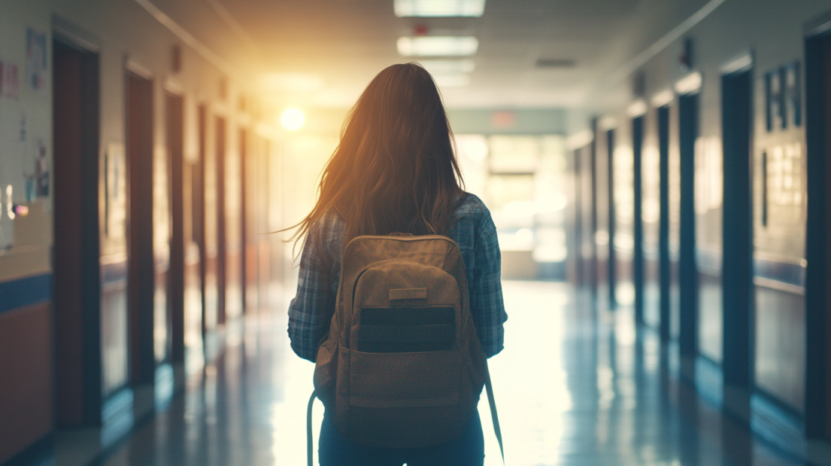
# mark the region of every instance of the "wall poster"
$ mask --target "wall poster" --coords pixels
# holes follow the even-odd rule
[[[47,67],[46,34],[35,30],[31,28],[27,28],[27,44],[26,59],[27,71],[26,80],[32,89],[39,92],[46,88],[47,80]]]
[[[104,192],[105,205],[104,212],[105,219],[104,223],[105,235],[111,239],[120,239],[125,237],[126,219],[126,183],[125,150],[123,144],[112,143],[108,145],[104,160],[104,171],[105,175]]]
[[[19,77],[17,64],[0,61],[0,97],[16,100],[19,96]]]

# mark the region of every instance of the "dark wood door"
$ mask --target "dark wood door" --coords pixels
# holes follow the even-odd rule
[[[186,288],[191,289],[196,293],[195,302],[190,305],[198,305],[198,323],[200,338],[204,338],[207,327],[207,318],[206,275],[205,212],[205,137],[206,109],[203,105],[198,108],[197,116],[198,134],[198,146],[197,159],[190,164],[190,233],[191,251],[187,257],[195,255],[194,260],[187,261]]]
[[[154,383],[155,372],[154,339],[154,284],[153,237],[153,82],[128,72],[126,79],[127,91],[127,115],[126,142],[129,183],[129,225],[128,230],[129,262],[128,302],[130,329],[131,378],[133,384]]]
[[[722,216],[723,233],[722,240],[723,258],[720,284],[722,295],[722,362],[725,392],[749,393],[752,383],[751,356],[752,267],[753,239],[752,227],[751,162],[753,155],[751,151],[752,97],[752,70],[748,69],[722,76],[723,188],[724,198]],[[749,409],[749,398],[739,400],[735,397],[725,396],[725,409],[741,415]]]
[[[694,364],[698,354],[698,306],[697,302],[698,292],[698,280],[695,253],[696,247],[695,204],[695,146],[699,133],[699,94],[691,94],[679,96],[679,154],[680,158],[679,215],[680,228],[679,233],[678,275],[680,301],[679,314],[679,350],[681,358],[681,376],[689,381],[694,381]]]
[[[806,121],[807,157],[807,193],[808,197],[806,243],[807,266],[805,284],[805,333],[806,337],[805,424],[806,435],[810,438],[831,438],[831,295],[828,284],[831,279],[831,250],[828,246],[828,238],[831,233],[831,142],[831,50],[831,34],[827,33],[830,22],[819,28],[825,34],[809,37],[806,42],[806,73],[807,117]]]
[[[170,192],[169,196],[170,208],[170,256],[167,276],[168,308],[170,315],[170,324],[171,358],[173,363],[183,363],[185,350],[185,276],[184,199],[184,150],[183,146],[184,114],[183,97],[168,93],[166,97],[166,121],[167,163],[170,179],[168,185]]]
[[[658,258],[660,301],[659,307],[660,311],[659,332],[662,342],[667,343],[672,339],[671,323],[673,302],[672,295],[672,268],[670,226],[670,158],[669,142],[670,138],[670,107],[664,106],[657,111],[658,121],[659,179],[659,233]]]
[[[215,182],[216,204],[216,264],[217,314],[217,323],[221,325],[225,323],[226,317],[226,291],[227,275],[226,271],[227,255],[226,212],[226,134],[226,120],[217,116],[215,126]]]
[[[54,44],[53,88],[54,174],[54,280],[56,384],[56,416],[58,425],[67,426],[94,425],[100,423],[102,398],[101,381],[101,349],[100,304],[101,287],[99,263],[100,252],[98,224],[98,56],[56,40]]]
[[[831,109],[831,35],[825,35],[823,46],[823,80],[822,85],[824,89],[824,124],[825,132],[824,157],[826,161],[825,174],[825,187],[831,186],[831,163],[827,162],[831,159]],[[825,317],[825,334],[821,339],[826,344],[825,351],[825,418],[826,422],[825,429],[825,438],[831,438],[831,299],[826,298],[824,311]],[[824,221],[826,234],[831,231],[831,190],[826,192]],[[826,256],[825,263],[825,284],[831,280],[831,249],[825,242],[824,247]]]

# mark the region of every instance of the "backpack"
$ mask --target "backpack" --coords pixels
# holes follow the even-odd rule
[[[466,273],[461,254],[455,242],[445,236],[408,236],[396,234],[391,236],[361,236],[350,241],[344,249],[336,305],[327,337],[318,348],[314,378],[314,390],[307,409],[308,465],[312,464],[311,414],[315,396],[321,400],[341,435],[354,443],[381,448],[425,448],[453,441],[462,434],[476,410],[482,388],[486,385],[495,433],[502,452],[502,442],[486,358],[479,341],[469,308]]]

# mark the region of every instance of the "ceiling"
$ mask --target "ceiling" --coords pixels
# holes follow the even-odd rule
[[[349,108],[375,74],[387,66],[412,60],[398,55],[396,44],[398,37],[414,35],[415,27],[425,27],[427,35],[472,35],[479,39],[479,49],[472,59],[476,64],[467,86],[441,88],[448,106],[458,108],[576,107],[584,104],[603,78],[626,59],[620,43],[626,41],[638,48],[637,39],[653,40],[677,24],[669,17],[659,27],[647,24],[650,34],[637,34],[650,10],[669,4],[682,5],[679,15],[698,7],[704,0],[487,0],[484,15],[479,18],[397,18],[393,10],[393,0],[204,0],[201,17],[213,16],[211,24],[224,24],[223,36],[232,35],[253,61],[252,69],[266,90],[264,104]],[[539,68],[536,64],[540,60],[574,60],[574,67]],[[158,3],[174,17],[188,23],[186,11],[176,11],[175,2]]]

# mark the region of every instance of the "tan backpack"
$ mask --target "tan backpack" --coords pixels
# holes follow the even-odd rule
[[[318,349],[314,378],[315,391],[309,401],[307,430],[308,462],[312,464],[311,414],[315,397],[321,399],[341,435],[352,442],[369,446],[389,448],[423,448],[451,442],[462,434],[476,410],[482,388],[486,384],[495,433],[502,451],[502,441],[485,354],[482,350],[470,312],[465,267],[456,243],[444,236],[394,236],[357,236],[344,248],[336,307],[328,336]]]

